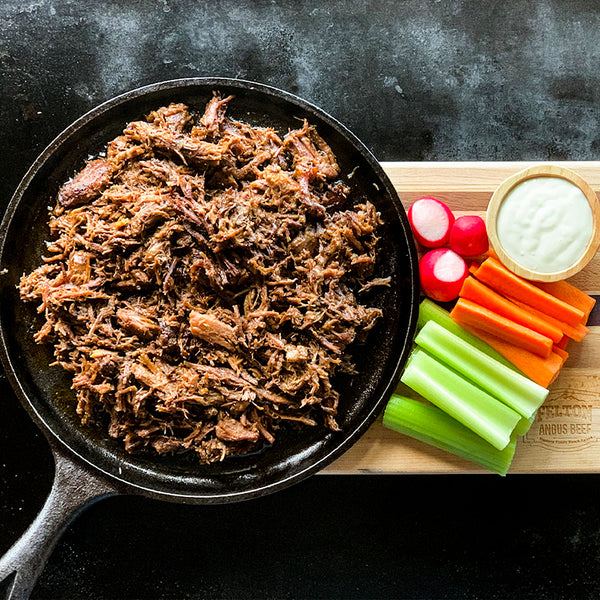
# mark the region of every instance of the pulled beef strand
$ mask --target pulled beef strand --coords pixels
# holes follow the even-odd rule
[[[351,203],[333,152],[308,122],[281,138],[274,129],[254,127],[226,117],[228,99],[215,94],[198,119],[183,104],[172,104],[150,113],[145,121],[129,123],[121,135],[109,143],[104,156],[88,161],[83,169],[61,187],[49,220],[51,236],[42,265],[20,280],[21,299],[37,303],[44,322],[34,337],[38,343],[53,343],[57,364],[71,373],[81,422],[107,426],[109,435],[122,441],[128,452],[171,453],[193,450],[203,463],[221,460],[228,454],[243,453],[273,442],[282,423],[335,429],[339,395],[331,384],[334,374],[354,372],[347,348],[355,339],[364,338],[382,312],[359,303],[358,290],[389,283],[387,279],[372,279],[380,217],[370,202]]]

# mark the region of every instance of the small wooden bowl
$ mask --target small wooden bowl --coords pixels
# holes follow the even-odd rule
[[[505,266],[517,275],[530,280],[544,282],[550,282],[566,279],[583,269],[594,256],[600,245],[600,206],[596,194],[589,184],[580,176],[569,169],[560,166],[549,164],[544,164],[530,167],[506,179],[495,191],[489,203],[486,214],[486,223],[489,240],[491,246]],[[575,185],[582,191],[588,202],[592,212],[593,222],[592,234],[583,254],[574,264],[563,270],[549,273],[535,271],[520,264],[511,258],[505,251],[499,239],[497,232],[497,217],[501,206],[504,200],[514,187],[527,180],[538,177],[556,177],[564,179]]]

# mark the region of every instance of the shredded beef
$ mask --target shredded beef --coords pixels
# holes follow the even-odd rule
[[[34,336],[38,343],[53,343],[57,364],[72,374],[81,422],[107,427],[109,435],[122,441],[127,451],[169,453],[193,450],[204,463],[221,460],[227,455],[247,452],[274,442],[282,423],[335,429],[339,395],[331,383],[335,374],[354,372],[347,346],[366,336],[382,312],[359,302],[359,291],[390,283],[387,279],[373,279],[380,218],[371,202],[352,199],[331,149],[308,122],[282,136],[271,128],[253,127],[226,117],[228,99],[215,94],[202,115],[195,115],[183,104],[172,104],[152,112],[145,121],[134,122],[59,190],[49,221],[51,235],[42,265],[20,280],[21,299],[37,303],[44,322]]]

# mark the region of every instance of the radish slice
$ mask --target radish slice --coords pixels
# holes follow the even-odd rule
[[[445,245],[448,241],[452,225],[455,219],[453,214],[445,204],[432,197],[423,197],[415,201],[408,210],[408,217],[415,239],[422,245],[429,248],[436,248]]]
[[[419,265],[421,285],[424,293],[434,300],[441,302],[448,302],[457,298],[464,281],[468,275],[468,268],[463,258],[449,248],[441,248],[428,251],[421,259]]]
[[[485,222],[481,217],[474,215],[464,215],[455,220],[450,232],[449,243],[451,248],[461,256],[470,257],[476,256],[484,253],[488,250],[489,245]]]

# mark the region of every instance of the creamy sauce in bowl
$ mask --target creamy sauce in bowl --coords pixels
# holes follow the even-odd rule
[[[578,186],[563,178],[550,176],[539,176],[524,181],[516,185],[506,196],[500,205],[496,221],[496,231],[499,241],[507,255],[523,267],[539,273],[553,273],[567,269],[576,263],[585,253],[593,234],[593,214],[586,196]]]

